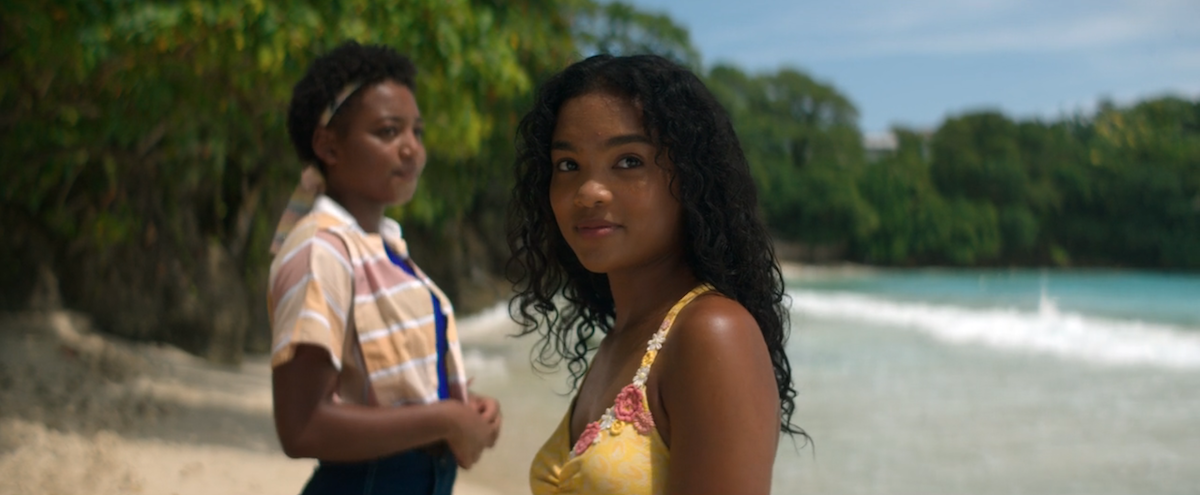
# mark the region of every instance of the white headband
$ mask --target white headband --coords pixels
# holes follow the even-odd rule
[[[330,104],[322,113],[319,120],[319,127],[326,127],[329,123],[338,109],[355,91],[361,87],[362,82],[353,82],[348,84],[341,90]]]

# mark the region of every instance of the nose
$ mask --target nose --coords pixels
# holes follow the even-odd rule
[[[421,140],[413,132],[409,132],[407,136],[402,141],[399,147],[399,153],[402,158],[409,158],[413,157],[421,146],[423,146]]]
[[[612,198],[612,191],[602,182],[593,178],[588,178],[580,185],[575,196],[575,205],[586,208],[600,206],[609,203]]]

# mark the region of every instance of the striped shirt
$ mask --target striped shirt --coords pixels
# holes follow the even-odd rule
[[[438,401],[437,329],[432,296],[437,298],[446,321],[447,352],[444,360],[450,396],[466,400],[466,380],[452,307],[440,289],[409,259],[399,224],[385,216],[377,234],[366,233],[346,210],[326,196],[318,197],[311,212],[304,216],[288,234],[271,265],[268,292],[268,302],[273,336],[272,367],[290,361],[298,344],[308,344],[326,349],[339,373],[339,397],[350,402],[397,406],[411,404],[426,404]],[[413,269],[411,275],[388,258],[388,248]]]

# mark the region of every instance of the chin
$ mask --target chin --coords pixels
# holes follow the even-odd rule
[[[416,192],[412,190],[406,191],[399,191],[389,199],[388,205],[393,207],[406,205],[411,202]]]
[[[597,274],[606,274],[612,269],[611,264],[605,260],[597,259],[597,257],[583,257],[576,254],[576,256],[582,266],[589,272]]]

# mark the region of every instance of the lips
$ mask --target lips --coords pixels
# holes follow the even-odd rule
[[[392,175],[404,178],[411,178],[420,174],[423,168],[422,163],[414,159],[401,159],[400,161],[391,163],[390,170]]]
[[[413,168],[404,167],[391,170],[391,175],[398,178],[406,181],[410,179],[415,176],[415,171]]]
[[[615,232],[619,225],[611,222],[600,220],[590,220],[577,223],[574,230],[582,237],[587,238],[597,238],[606,236]]]

